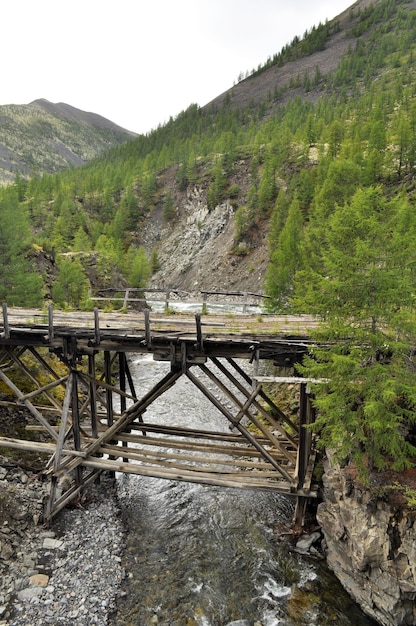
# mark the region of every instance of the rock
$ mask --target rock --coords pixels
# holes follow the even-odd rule
[[[42,595],[44,591],[44,589],[40,587],[32,587],[30,588],[26,588],[20,591],[18,591],[17,596],[19,600],[24,601],[22,600],[27,600],[29,601],[33,599]]]
[[[29,585],[32,587],[47,587],[49,582],[49,576],[48,576],[44,574],[35,574],[30,577],[29,581]]]
[[[381,626],[401,626],[405,624],[416,624],[416,516],[414,512],[401,509],[395,509],[386,502],[376,502],[370,491],[363,488],[356,490],[339,466],[329,458],[325,464],[324,483],[324,502],[318,506],[317,518],[324,535],[327,551],[327,562],[344,587],[365,612],[378,622]]]
[[[321,539],[321,532],[315,532],[309,535],[306,535],[296,543],[296,550],[300,553],[304,554],[308,552],[313,544]]]
[[[27,474],[23,473],[19,477],[22,484],[26,484],[28,482],[28,478]]]
[[[1,512],[3,522],[0,526],[0,626],[26,626],[30,624],[70,624],[76,626],[107,624],[109,612],[114,610],[124,572],[120,557],[123,547],[123,531],[115,498],[110,497],[111,490],[107,481],[93,487],[94,497],[88,507],[61,511],[57,525],[46,529],[33,523],[35,515],[39,521],[42,514],[43,500],[49,491],[49,484],[36,480],[28,474],[28,482],[20,481],[21,470],[9,470],[6,479],[0,485],[7,498],[6,503]],[[89,597],[97,598],[94,604],[89,603]]]
[[[1,541],[0,544],[0,557],[2,560],[7,561],[11,559],[14,554],[14,549],[12,545],[7,541]]]
[[[59,549],[63,547],[63,541],[54,538],[48,537],[46,537],[43,541],[43,548],[46,549],[50,549],[54,550],[55,549]]]

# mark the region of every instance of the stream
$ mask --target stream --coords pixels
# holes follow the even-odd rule
[[[306,555],[297,553],[294,544],[279,537],[278,529],[290,527],[295,500],[270,492],[216,487],[123,474],[117,477],[120,505],[127,530],[126,551],[123,564],[127,573],[117,613],[112,619],[111,626],[144,626],[157,624],[165,626],[298,626],[305,625],[374,626],[374,622],[361,612],[328,569],[320,554]],[[186,377],[182,378],[146,411],[145,420],[149,422],[189,426],[200,425],[202,429],[229,430],[228,422]],[[169,368],[169,364],[153,361],[150,356],[131,359],[130,366],[138,395],[145,393]]]

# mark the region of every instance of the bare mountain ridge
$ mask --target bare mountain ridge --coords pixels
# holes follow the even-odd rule
[[[104,151],[135,137],[135,133],[124,129],[103,117],[94,113],[86,112],[64,103],[52,103],[45,99],[38,99],[26,105],[17,105],[13,104],[0,106],[0,183],[7,184],[18,174],[24,177],[34,174],[53,173],[72,167],[81,166]]]
[[[107,130],[111,132],[120,132],[123,136],[127,134],[131,138],[135,137],[136,133],[127,130],[119,126],[98,114],[81,110],[65,103],[53,103],[45,99],[38,99],[27,105],[30,107],[38,106],[43,108],[54,116],[66,120],[72,120],[79,123],[84,122],[89,125]]]
[[[381,0],[358,0],[329,23],[330,24],[339,23],[339,30],[331,35],[325,45],[324,49],[305,56],[287,62],[281,67],[274,65],[241,81],[209,102],[204,108],[217,110],[226,105],[234,109],[242,109],[250,106],[255,108],[270,98],[276,88],[279,89],[286,88],[284,95],[276,101],[276,105],[281,105],[294,96],[298,94],[307,99],[315,100],[323,93],[318,88],[307,93],[299,88],[290,88],[290,84],[299,76],[303,77],[307,75],[312,78],[318,67],[320,73],[323,77],[336,70],[339,64],[348,52],[350,48],[355,46],[357,39],[349,33],[359,19],[359,12],[370,6],[379,4]],[[416,6],[416,1],[411,1],[408,6]]]

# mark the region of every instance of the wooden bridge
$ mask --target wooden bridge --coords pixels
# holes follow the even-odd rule
[[[50,480],[50,494],[45,510],[46,521],[81,494],[83,489],[104,471],[128,473],[221,486],[277,491],[297,498],[295,522],[301,524],[307,500],[318,493],[311,480],[314,461],[313,436],[307,426],[314,418],[308,391],[308,381],[293,376],[293,367],[310,348],[306,328],[314,323],[310,318],[234,316],[229,318],[174,315],[166,316],[148,313],[106,314],[100,312],[63,314],[50,307],[47,312],[9,308],[4,304],[0,325],[0,378],[3,394],[7,386],[8,394],[2,404],[26,408],[30,417],[26,438],[0,436],[0,447],[36,452],[45,459],[44,473]],[[146,422],[146,409],[172,387],[183,376],[187,377],[220,412],[230,427],[219,432],[181,426],[179,414],[175,427]],[[151,354],[155,360],[169,362],[168,372],[146,394],[136,388],[129,366],[128,354]],[[300,385],[298,418],[288,417],[264,388],[269,382]],[[286,373],[284,377],[261,377],[259,371],[263,361],[269,361]]]

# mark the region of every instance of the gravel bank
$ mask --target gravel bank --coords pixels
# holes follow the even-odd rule
[[[0,457],[0,626],[27,626],[33,624],[71,626],[107,625],[110,615],[116,608],[116,603],[124,573],[121,560],[124,543],[124,534],[118,508],[115,486],[110,479],[103,478],[101,484],[92,486],[82,506],[62,511],[48,528],[38,524],[49,487],[35,475],[20,469],[4,466]]]

